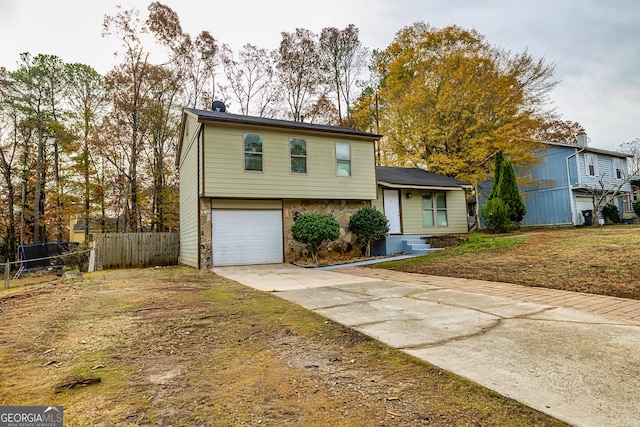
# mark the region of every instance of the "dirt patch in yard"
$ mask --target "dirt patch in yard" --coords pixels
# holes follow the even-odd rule
[[[563,425],[555,420],[476,385],[420,361],[272,295],[250,289],[211,273],[185,268],[167,268],[92,273],[83,280],[53,279],[48,283],[0,291],[0,405],[64,405],[66,425],[165,425],[358,426]]]

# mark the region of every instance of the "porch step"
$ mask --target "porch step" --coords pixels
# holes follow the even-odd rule
[[[406,239],[402,241],[402,245],[403,251],[407,253],[418,254],[426,254],[431,252],[430,244],[425,243],[425,241],[421,239]]]

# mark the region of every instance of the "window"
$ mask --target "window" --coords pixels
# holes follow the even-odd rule
[[[591,153],[585,153],[585,171],[586,175],[591,176],[595,176],[597,173],[597,157],[595,154]]]
[[[619,179],[623,179],[622,166],[622,159],[618,158],[613,158],[613,164],[614,174],[615,178]]]
[[[306,140],[298,138],[290,138],[290,157],[291,173],[307,174],[307,161]]]
[[[438,192],[428,192],[422,194],[423,225],[427,227],[446,227],[448,224],[447,216],[446,193]]]
[[[244,171],[263,171],[263,143],[261,135],[253,134],[244,134]]]
[[[339,176],[351,176],[351,157],[350,144],[344,143],[336,142],[335,146],[336,150],[336,174]]]

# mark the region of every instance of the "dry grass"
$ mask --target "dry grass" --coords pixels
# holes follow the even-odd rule
[[[256,291],[210,273],[184,268],[129,270],[93,273],[81,281],[66,281],[56,277],[44,283],[0,291],[0,405],[64,405],[66,426],[142,425],[395,426],[525,425],[530,426],[562,425],[557,421],[467,381],[447,373],[274,296]],[[101,382],[56,392],[58,385],[98,376]]]
[[[426,256],[404,261],[380,264],[376,267],[426,274],[506,282],[524,285],[593,293],[628,298],[640,299],[640,226],[615,226],[537,230],[524,230],[518,234],[496,236],[481,234],[470,235],[468,241],[457,247]]]

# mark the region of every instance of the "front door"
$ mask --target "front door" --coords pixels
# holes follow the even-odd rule
[[[402,234],[400,211],[400,190],[394,190],[384,189],[383,193],[384,213],[389,221],[389,234]]]

